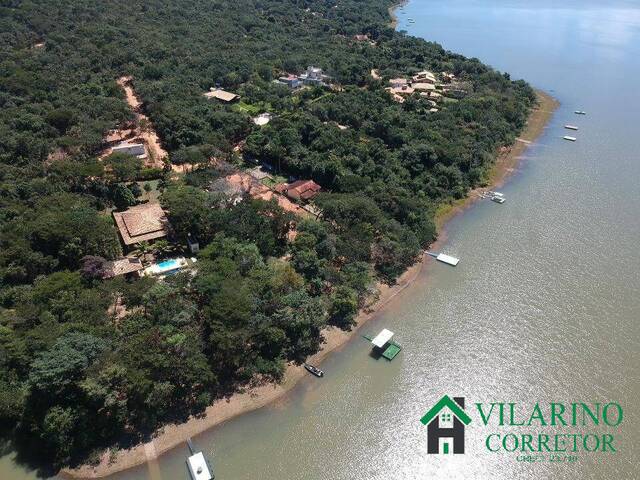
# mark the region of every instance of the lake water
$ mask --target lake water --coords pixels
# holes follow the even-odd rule
[[[639,478],[640,430],[640,355],[640,131],[637,124],[640,111],[640,7],[637,2],[447,0],[442,2],[415,0],[399,12],[399,27],[469,56],[474,56],[555,95],[562,104],[541,139],[527,151],[524,161],[504,188],[507,203],[480,202],[448,225],[445,251],[462,259],[456,268],[434,263],[393,304],[363,328],[362,334],[388,327],[405,348],[393,362],[371,359],[367,343],[358,337],[323,363],[325,379],[306,378],[286,397],[272,405],[229,422],[193,439],[215,462],[216,479],[343,480],[453,478],[541,478],[624,479]],[[617,428],[597,430],[616,434],[617,454],[579,454],[576,462],[526,464],[516,461],[516,454],[486,452],[483,440],[490,431],[474,422],[466,430],[466,454],[451,456],[427,455],[427,434],[419,419],[444,394],[466,397],[467,409],[475,402],[507,401],[531,405],[535,402],[619,402],[624,409],[624,422]],[[187,478],[184,446],[151,464],[111,477],[118,480]],[[0,478],[10,480],[34,479],[5,456],[0,462]],[[577,143],[562,141],[564,123],[578,124]],[[575,108],[589,112],[585,117],[574,116]]]

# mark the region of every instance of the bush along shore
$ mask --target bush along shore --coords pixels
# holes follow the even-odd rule
[[[2,434],[18,452],[17,461],[50,473],[63,468],[93,465],[65,472],[97,477],[136,464],[156,453],[139,445],[164,427],[151,446],[161,453],[186,436],[274,398],[293,384],[306,357],[317,359],[348,339],[346,332],[367,318],[360,309],[389,301],[420,269],[421,252],[436,239],[436,219],[447,205],[460,206],[471,190],[492,181],[507,160],[495,156],[536,119],[536,95],[529,85],[429,42],[404,35],[389,27],[388,1],[326,3],[313,1],[307,9],[292,0],[223,2],[163,0],[85,4],[65,0],[50,6],[31,3],[2,8],[5,37],[0,83],[0,333],[0,422]],[[182,272],[167,277],[120,275],[113,262],[125,255],[127,265],[185,256],[187,237],[199,241],[200,251]],[[111,153],[114,139],[128,134],[160,139],[165,157],[152,156],[153,164],[125,153]],[[140,203],[151,212],[165,211],[153,233],[162,230],[163,240],[121,243],[150,223],[132,223]],[[287,179],[313,180],[313,198],[286,197]],[[263,185],[239,190],[257,163],[268,173]],[[140,101],[132,111],[117,79],[124,79]],[[255,121],[260,113],[270,113],[268,124]],[[112,218],[130,220],[124,231]]]

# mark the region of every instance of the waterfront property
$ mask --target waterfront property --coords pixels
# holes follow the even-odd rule
[[[169,224],[165,213],[158,203],[147,203],[134,206],[122,212],[113,212],[113,216],[115,221],[123,243],[127,247],[134,245],[141,242],[146,242],[167,236],[169,229]]]

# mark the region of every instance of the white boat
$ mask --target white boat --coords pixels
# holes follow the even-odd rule
[[[436,257],[436,260],[443,262],[452,266],[456,266],[459,262],[458,258],[441,253]]]
[[[494,202],[501,204],[502,204],[507,200],[502,196],[495,196],[495,195],[490,199]]]
[[[209,470],[209,468],[202,452],[199,452],[187,458],[187,463],[190,474],[193,480],[212,480],[213,478]]]
[[[209,465],[202,452],[194,452],[195,448],[190,438],[188,438],[187,442],[191,455],[187,459],[187,466],[192,480],[214,480],[214,475],[211,473],[213,469]]]
[[[563,139],[574,142],[578,139],[575,137],[570,136],[566,135],[568,136],[564,136]]]
[[[586,112],[585,111],[577,110],[573,113],[580,115],[586,115]]]
[[[576,131],[580,129],[576,126],[567,124],[567,125],[564,126],[565,129],[576,130]]]

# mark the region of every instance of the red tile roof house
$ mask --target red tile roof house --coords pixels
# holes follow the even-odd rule
[[[140,259],[127,257],[111,261],[105,263],[104,267],[103,278],[106,279],[115,277],[120,275],[131,276],[137,276],[140,271],[144,268]]]
[[[284,184],[277,189],[279,191],[292,199],[300,201],[307,201],[313,198],[320,192],[321,188],[319,185],[312,180],[299,180],[290,184]]]
[[[150,241],[167,236],[169,229],[169,225],[165,213],[159,204],[155,203],[147,203],[131,207],[127,210],[122,212],[113,212],[113,216],[124,244],[128,247],[144,241]]]

